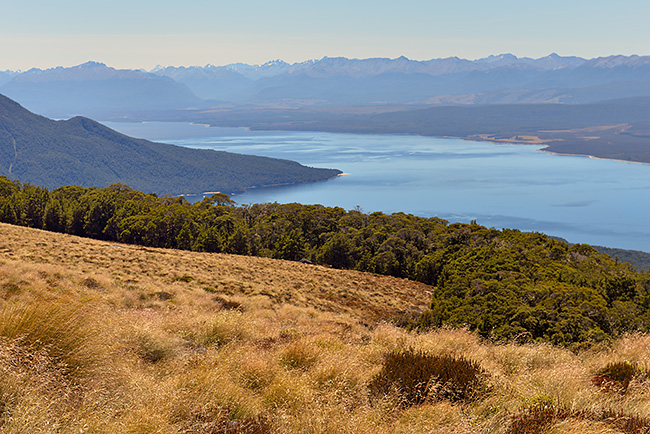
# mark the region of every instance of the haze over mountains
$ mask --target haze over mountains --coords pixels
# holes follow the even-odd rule
[[[504,54],[471,61],[454,57],[424,61],[410,60],[404,57],[393,59],[377,58],[369,59],[325,58],[292,64],[277,60],[261,65],[234,64],[222,66],[158,67],[149,72],[138,70],[117,70],[100,63],[90,62],[75,67],[0,73],[0,92],[38,113],[59,117],[81,114],[95,116],[116,116],[120,113],[132,114],[144,111],[233,106],[263,106],[278,107],[384,105],[426,105],[552,103],[578,104],[628,97],[650,95],[650,56],[613,56],[591,59],[551,55],[537,59]]]
[[[44,70],[34,69],[16,74],[0,88],[1,93],[17,101],[30,110],[40,114],[60,118],[67,118],[78,115],[84,115],[134,113],[145,111],[207,106],[206,102],[192,93],[186,86],[167,77],[136,70],[117,70],[95,62],[88,62],[84,64],[68,68],[60,67]]]
[[[451,104],[542,103],[546,102],[579,103],[650,94],[650,57],[618,56],[588,60],[576,57],[562,57],[555,54],[538,59],[518,58],[510,54],[506,54],[473,61],[456,58],[415,61],[402,57],[395,59],[368,59],[326,58],[291,65],[277,61],[258,66],[235,64],[222,67],[158,68],[151,72],[173,78],[186,85],[199,96],[235,102],[297,100],[304,105],[411,104]],[[223,84],[227,81],[240,90],[238,94],[208,93],[200,86],[208,78]]]

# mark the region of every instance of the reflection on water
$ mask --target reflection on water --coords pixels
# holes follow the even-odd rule
[[[178,123],[106,124],[129,135],[196,148],[205,148],[295,160],[310,166],[336,168],[350,174],[322,183],[251,190],[233,197],[238,203],[281,202],[316,203],[350,209],[358,205],[365,211],[404,212],[427,217],[436,216],[453,222],[474,220],[489,227],[507,227],[556,235],[571,241],[622,248],[650,251],[650,165],[567,156],[557,156],[540,152],[537,146],[496,144],[432,137],[361,135],[296,132],[253,132],[237,128],[209,128],[204,126]]]

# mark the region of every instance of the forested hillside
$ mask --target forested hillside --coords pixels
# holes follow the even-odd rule
[[[191,205],[185,199],[147,195],[120,184],[103,189],[70,186],[49,190],[0,178],[0,221],[94,238],[148,246],[268,257],[291,260],[307,259],[318,264],[413,279],[435,286],[430,310],[420,318],[403,319],[411,327],[435,327],[446,324],[465,325],[492,339],[544,340],[560,344],[601,341],[635,330],[647,330],[650,324],[650,273],[636,273],[629,264],[621,263],[587,245],[570,245],[538,233],[491,229],[475,224],[451,224],[438,218],[424,218],[403,214],[365,213],[316,205],[266,204],[235,206],[226,195],[218,194]]]
[[[127,183],[140,190],[162,194],[192,194],[218,191],[231,193],[255,187],[322,181],[335,177],[340,171],[333,169],[322,169],[307,167],[293,161],[209,150],[192,149],[128,137],[88,118],[76,117],[68,120],[56,121],[31,113],[14,101],[0,95],[0,175],[51,188],[72,184],[86,186],[106,187],[117,182]]]

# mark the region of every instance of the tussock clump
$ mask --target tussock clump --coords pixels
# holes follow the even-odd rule
[[[225,310],[220,312],[216,315],[204,325],[196,337],[199,343],[206,345],[211,345],[222,346],[232,341],[243,339],[248,336],[249,321],[241,315],[243,314],[236,310]]]
[[[250,357],[246,360],[243,360],[238,370],[240,381],[244,387],[257,392],[261,392],[272,383],[276,375],[268,361],[258,356],[259,357]]]
[[[272,412],[284,412],[295,415],[305,411],[305,409],[310,407],[314,402],[315,395],[310,387],[308,379],[305,375],[294,375],[294,373],[278,373],[273,381],[263,392],[263,406],[268,410]]]
[[[129,340],[130,347],[140,358],[149,363],[157,363],[171,358],[176,355],[178,346],[178,340],[162,331],[154,330],[144,328],[139,330],[135,330]]]
[[[306,371],[310,369],[315,364],[318,359],[317,353],[312,347],[305,343],[300,341],[291,344],[284,349],[280,356],[280,362],[287,367],[291,369],[298,369]]]
[[[230,300],[220,296],[215,296],[214,301],[218,303],[222,309],[227,310],[238,310],[243,311],[243,306],[239,302],[232,300]]]
[[[88,375],[106,358],[105,350],[97,335],[96,328],[92,326],[93,318],[92,310],[89,305],[62,300],[54,300],[47,302],[35,302],[31,300],[18,300],[5,303],[0,310],[0,337],[20,340],[21,345],[32,350],[46,349],[50,359],[56,364],[60,366],[65,375],[76,377]]]
[[[444,355],[432,355],[412,349],[392,351],[386,354],[381,371],[373,378],[369,386],[372,396],[383,396],[396,393],[401,397],[401,405],[405,407],[439,399],[446,399],[457,402],[469,402],[479,397],[487,388],[485,373],[477,363],[464,358]]]

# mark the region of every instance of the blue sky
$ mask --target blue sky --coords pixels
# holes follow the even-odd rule
[[[71,66],[90,60],[99,61],[118,68],[151,68],[157,65],[220,65],[237,62],[260,63],[275,59],[295,62],[327,56],[340,56],[361,58],[405,56],[417,60],[454,56],[471,59],[509,52],[519,56],[542,57],[553,52],[590,58],[615,54],[650,55],[650,3],[646,0],[563,0],[528,1],[494,0],[427,0],[390,0],[332,0],[315,2],[292,0],[259,1],[255,0],[222,1],[206,0],[114,0],[110,1],[78,0],[3,0],[0,4],[0,70],[23,70],[35,67]]]

